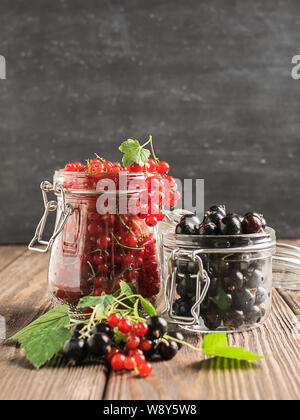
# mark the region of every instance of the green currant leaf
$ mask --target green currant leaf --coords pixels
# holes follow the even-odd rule
[[[140,316],[139,313],[138,308],[140,300],[141,299],[137,299],[135,302],[134,306],[133,311],[135,317],[139,317]]]
[[[142,166],[146,164],[150,155],[151,154],[149,150],[143,148],[140,144],[138,140],[130,139],[129,139],[125,141],[120,145],[119,150],[123,153],[124,153],[122,160],[124,167],[126,167],[134,163],[135,162],[140,165]]]
[[[223,289],[221,282],[219,281],[217,290],[217,294],[215,298],[211,298],[212,301],[217,305],[219,312],[224,313],[228,312],[228,311],[230,304],[229,298],[228,296]]]
[[[42,366],[61,350],[64,344],[72,335],[68,327],[70,323],[69,313],[69,309],[67,305],[60,305],[51,310],[26,327],[11,338],[12,340],[16,340],[20,343],[21,347],[25,349],[25,353],[28,360],[38,369]]]
[[[94,307],[98,305],[102,305],[104,309],[104,310],[114,302],[114,298],[112,295],[108,295],[103,292],[101,296],[86,296],[80,299],[79,304],[78,302],[77,308],[80,309],[91,307]]]
[[[149,316],[153,316],[157,315],[157,313],[155,309],[151,303],[147,300],[140,296],[140,298],[141,304],[144,310]]]
[[[120,288],[122,293],[126,296],[130,298],[128,300],[133,303],[135,302],[135,298],[130,296],[135,294],[133,289],[131,288],[130,284],[127,283],[123,281],[121,281],[120,284]]]
[[[248,361],[256,361],[261,360],[266,358],[268,356],[260,356],[251,352],[245,350],[245,349],[237,347],[232,347],[228,346],[227,336],[226,333],[212,333],[205,336],[203,341],[202,350],[205,355],[211,356],[215,356],[232,359]]]

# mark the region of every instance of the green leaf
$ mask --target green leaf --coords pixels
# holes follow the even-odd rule
[[[133,290],[129,284],[123,281],[121,281],[120,284],[120,288],[122,293],[126,296],[130,298],[128,300],[133,303],[135,302],[135,298],[133,297],[129,297],[135,294]]]
[[[94,307],[98,305],[102,305],[104,309],[104,310],[114,302],[114,298],[112,295],[108,295],[103,292],[101,296],[86,296],[80,299],[79,304],[78,302],[77,308],[80,309],[91,307]]]
[[[145,312],[150,316],[155,316],[157,313],[155,309],[151,303],[147,300],[140,296],[140,298],[141,304]]]
[[[139,303],[140,300],[138,298],[135,302],[133,310],[134,316],[138,317],[140,316],[139,313],[138,309]]]
[[[21,347],[25,349],[25,353],[28,360],[38,369],[43,365],[62,349],[64,344],[72,335],[68,326],[70,324],[69,309],[67,305],[60,305],[51,310],[50,311],[33,322],[11,338],[12,340],[16,340],[20,343]]]
[[[126,334],[121,333],[116,326],[115,328],[114,326],[114,340],[117,345],[121,343],[122,342],[126,342],[126,338],[127,338]]]
[[[125,167],[130,165],[135,162],[140,165],[142,166],[146,164],[150,155],[151,154],[149,150],[143,148],[140,144],[138,140],[130,139],[129,139],[125,141],[120,145],[119,149],[124,155],[122,159],[123,164]]]
[[[245,350],[245,349],[237,347],[232,347],[228,346],[227,336],[226,333],[212,333],[205,336],[203,341],[202,350],[205,355],[212,356],[216,356],[231,359],[241,360],[248,361],[255,361],[264,359],[267,356],[260,356],[251,352]]]
[[[211,299],[217,306],[219,311],[219,312],[224,313],[228,312],[228,311],[230,304],[229,298],[228,296],[223,289],[221,282],[219,281],[217,291],[217,293],[216,297]]]

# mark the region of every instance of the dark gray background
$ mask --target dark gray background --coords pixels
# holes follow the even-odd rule
[[[300,103],[300,82],[291,78],[291,57],[300,53],[300,30],[299,26],[300,4],[299,0],[208,0],[96,0],[0,0],[0,53],[7,59],[7,80],[0,80],[0,243],[29,242],[42,211],[39,183],[45,179],[51,179],[54,171],[70,160],[84,160],[96,152],[114,160],[120,157],[117,147],[121,141],[130,137],[143,139],[152,134],[161,159],[168,160],[172,166],[172,174],[181,178],[206,178],[206,203],[224,202],[237,211],[243,212],[254,209],[265,213],[270,225],[274,226],[281,237],[300,237],[299,211]]]

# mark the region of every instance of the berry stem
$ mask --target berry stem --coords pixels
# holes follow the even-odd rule
[[[135,250],[145,251],[143,247],[138,248],[138,247],[136,248],[130,247],[120,243],[115,236],[111,230],[110,229],[110,233],[115,241],[117,245],[118,245],[126,249]]]
[[[123,225],[130,233],[130,234],[134,235],[134,233],[132,229],[126,224],[121,216],[118,211],[117,209],[117,214],[120,221]]]

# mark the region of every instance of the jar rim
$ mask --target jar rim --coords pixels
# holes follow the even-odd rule
[[[275,249],[276,245],[276,235],[275,230],[270,227],[266,227],[265,232],[251,234],[229,235],[193,235],[177,234],[172,231],[168,231],[162,235],[163,239],[163,246],[171,250],[173,250],[177,248],[189,250],[189,251],[200,250],[207,253],[216,253],[231,252],[235,253],[240,252],[249,252],[259,250]]]

